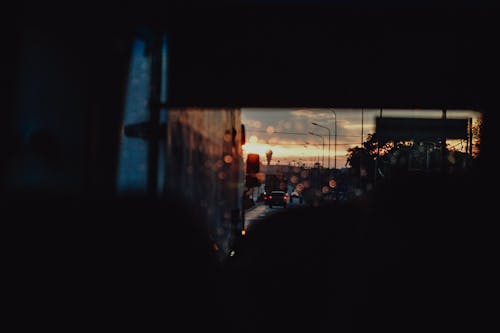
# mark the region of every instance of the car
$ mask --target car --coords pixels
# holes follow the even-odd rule
[[[268,206],[271,208],[274,206],[282,206],[286,209],[288,198],[288,197],[287,193],[283,191],[279,191],[275,190],[270,193],[267,199]]]
[[[296,191],[293,191],[290,196],[290,203],[301,203],[303,202],[303,198],[302,194]]]

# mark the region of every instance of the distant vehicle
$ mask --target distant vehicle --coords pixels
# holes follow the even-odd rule
[[[302,203],[303,199],[302,194],[300,194],[296,191],[293,191],[290,196],[290,203]]]
[[[282,206],[286,209],[288,198],[288,196],[286,192],[282,191],[272,191],[267,198],[267,202],[269,207],[271,208],[274,206]]]
[[[267,192],[263,192],[261,195],[263,203],[266,204],[268,203],[268,198],[269,194]]]

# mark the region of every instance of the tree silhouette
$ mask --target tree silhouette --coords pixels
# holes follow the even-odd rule
[[[366,141],[363,142],[363,146],[361,147],[358,146],[347,149],[347,155],[346,166],[350,165],[352,169],[355,173],[360,174],[362,169],[366,170],[366,175],[369,176],[373,175],[375,171],[375,165],[374,161],[377,156],[386,154],[390,150],[392,146],[388,143],[382,144],[380,146],[375,134],[368,134]]]
[[[431,171],[441,170],[443,167],[458,172],[462,172],[467,160],[470,156],[457,150],[450,146],[446,147],[442,154],[441,149],[440,142],[435,140],[428,140],[424,142],[410,141],[402,141],[378,140],[376,133],[368,135],[366,140],[361,147],[357,146],[348,149],[346,164],[352,168],[352,174],[360,175],[363,170],[367,171],[361,175],[371,176],[378,172],[375,168],[380,169],[385,175],[394,175],[404,173],[411,171]],[[479,119],[472,128],[475,150],[472,155],[477,155],[480,144],[480,138],[481,122]],[[443,160],[442,156],[447,156]]]
[[[483,119],[479,118],[472,127],[473,148],[473,149],[472,153],[473,157],[477,157],[480,152],[481,142],[481,131],[483,127]]]

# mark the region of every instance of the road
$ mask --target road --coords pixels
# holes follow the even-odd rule
[[[266,217],[272,214],[284,211],[290,207],[300,205],[297,203],[289,203],[286,208],[278,206],[273,206],[273,208],[269,208],[268,206],[260,202],[255,205],[256,206],[245,212],[245,229],[248,230],[252,229],[252,228]]]

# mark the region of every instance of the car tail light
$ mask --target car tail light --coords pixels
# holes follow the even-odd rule
[[[272,196],[267,197],[270,199],[272,199]]]

